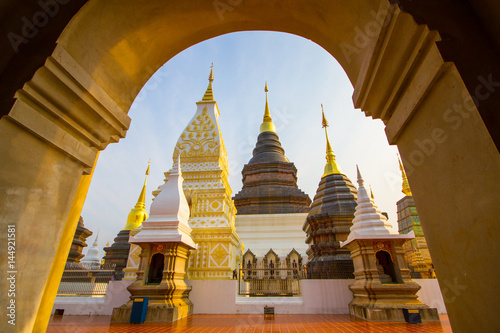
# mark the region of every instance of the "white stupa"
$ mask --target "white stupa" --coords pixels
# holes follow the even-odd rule
[[[350,229],[350,233],[346,241],[342,243],[342,247],[357,239],[369,239],[380,238],[382,237],[386,239],[399,238],[410,239],[415,237],[413,231],[407,234],[402,235],[392,227],[392,225],[382,213],[375,203],[374,200],[369,197],[366,189],[364,186],[364,181],[361,175],[358,166],[357,168],[357,180],[358,184],[357,205],[354,215],[353,224]]]
[[[98,242],[99,230],[94,241],[93,246],[88,249],[87,253],[84,258],[80,261],[83,265],[85,267],[89,269],[98,269],[100,266],[101,260],[99,256]]]
[[[183,191],[183,179],[180,164],[180,157],[178,157],[168,177],[168,181],[163,187],[151,205],[149,218],[143,222],[139,232],[129,238],[129,242],[136,244],[141,243],[164,242],[180,242],[195,248],[196,246],[191,237],[191,228],[188,223],[189,215],[189,206]]]
[[[196,245],[191,237],[192,228],[188,225],[189,207],[183,189],[183,179],[181,171],[180,157],[178,157],[171,170],[167,182],[156,197],[150,208],[149,218],[143,222],[138,232],[129,238],[129,243],[138,244],[141,248],[141,255],[136,280],[126,289],[131,293],[130,301],[113,310],[111,322],[126,322],[130,321],[134,301],[148,297],[147,312],[145,322],[153,321],[172,322],[193,314],[193,305],[188,297],[191,287],[185,282],[186,269],[191,250],[195,249]]]

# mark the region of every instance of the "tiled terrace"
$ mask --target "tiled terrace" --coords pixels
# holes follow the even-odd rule
[[[344,332],[354,333],[375,332],[399,333],[410,332],[427,332],[431,333],[446,332],[452,332],[447,315],[440,315],[441,322],[424,322],[420,324],[409,324],[402,322],[366,322],[347,315],[328,315],[324,314],[308,315],[277,315],[273,316],[255,315],[201,315],[197,314],[172,323],[146,323],[140,324],[110,323],[110,316],[67,316],[51,318],[47,332],[51,333],[66,332],[76,333],[81,332],[132,332],[136,333],[167,332],[208,332],[212,333],[221,332]]]

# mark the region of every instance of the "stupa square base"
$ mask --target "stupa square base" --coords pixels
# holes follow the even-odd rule
[[[145,322],[172,322],[191,315],[193,314],[193,306],[191,302],[187,303],[175,305],[163,303],[152,303],[148,304]],[[127,303],[118,308],[114,308],[112,313],[111,322],[129,322],[132,310],[132,302],[127,302]]]
[[[427,307],[423,308],[416,308],[411,306],[407,307],[403,306],[399,307],[388,307],[369,305],[365,306],[361,305],[353,305],[349,305],[349,310],[351,315],[368,321],[405,321],[403,309],[418,310],[422,321],[440,321],[438,312],[436,308],[431,308]]]

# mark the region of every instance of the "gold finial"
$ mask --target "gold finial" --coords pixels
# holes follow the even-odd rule
[[[326,158],[327,162],[325,167],[324,169],[324,173],[323,177],[332,174],[341,174],[340,169],[337,164],[336,161],[334,153],[329,141],[327,129],[328,125],[329,126],[325,116],[324,113],[323,106],[321,103],[322,111],[322,127],[325,128],[326,142],[327,143],[326,148]]]
[[[325,128],[329,126],[324,114],[323,104],[321,104],[322,112],[322,127]]]
[[[371,199],[374,200],[375,199],[374,194],[372,189],[371,184],[369,185],[370,189]]]
[[[202,101],[213,101],[214,99],[212,87],[212,82],[214,81],[213,70],[213,64],[212,62],[209,78],[208,77],[209,83],[207,89],[202,99]]]
[[[137,202],[134,208],[130,212],[128,216],[126,225],[123,230],[132,230],[142,225],[142,222],[148,218],[148,214],[146,210],[145,200],[146,196],[146,189],[147,179],[150,172],[150,167],[151,159],[149,159],[148,166],[145,175],[146,175],[142,190],[140,194]]]
[[[403,166],[400,158],[398,153],[398,159],[399,165],[402,175],[403,182],[402,185],[402,192],[407,196],[412,196],[412,194],[407,177]]]
[[[214,79],[213,74],[213,63],[212,61],[211,67],[211,71],[209,77],[208,81],[209,80],[211,82],[213,82]]]
[[[266,80],[265,87],[266,98],[265,113],[263,118],[263,122],[260,127],[260,133],[266,132],[268,131],[272,132],[276,132],[275,126],[272,122],[272,119],[270,113],[268,102],[268,92],[269,90],[267,85],[267,81]]]
[[[150,167],[151,159],[149,159],[148,164],[148,166],[145,174],[147,177],[150,173]]]

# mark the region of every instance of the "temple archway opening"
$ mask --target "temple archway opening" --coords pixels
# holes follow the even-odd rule
[[[288,158],[298,169],[298,186],[313,199],[324,171],[326,142],[321,123],[321,103],[330,122],[330,139],[341,170],[354,180],[356,164],[371,166],[375,160],[377,167],[367,168],[367,176],[376,191],[379,204],[391,213],[391,222],[397,221],[394,202],[400,197],[401,179],[396,157],[397,149],[388,145],[384,135],[382,121],[373,122],[352,106],[352,86],[339,63],[315,43],[294,35],[272,32],[244,32],[224,35],[193,46],[185,50],[163,65],[142,88],[131,108],[129,115],[134,119],[125,139],[118,145],[111,145],[101,154],[82,214],[96,227],[104,224],[108,226],[104,232],[110,240],[123,223],[117,216],[126,214],[130,208],[128,203],[136,199],[138,183],[131,174],[142,174],[146,160],[153,158],[146,196],[148,210],[153,190],[163,183],[164,174],[171,166],[176,142],[195,110],[195,102],[200,99],[206,87],[210,61],[214,61],[213,93],[221,114],[218,119],[228,152],[229,180],[234,195],[241,190],[242,168],[252,157],[264,113],[265,97],[263,83],[269,82],[269,105],[277,133]],[[301,238],[292,244],[290,238],[283,240],[286,244],[267,242],[261,250],[259,264],[270,248],[282,247],[279,254],[282,266],[293,247],[300,249],[301,263],[296,262],[298,273],[304,274],[303,267],[307,260],[305,237],[302,227],[305,220],[304,215],[294,227]],[[106,210],[96,209],[107,196],[113,197]],[[186,194],[190,203],[192,195],[190,189]],[[239,61],[225,61],[228,56]],[[288,54],[290,49],[297,50],[293,55]],[[364,133],[358,137],[352,133]]]

